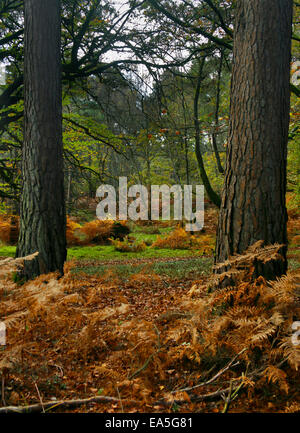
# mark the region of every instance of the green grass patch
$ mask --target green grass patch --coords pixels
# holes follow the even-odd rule
[[[126,281],[132,275],[141,273],[148,274],[154,273],[158,275],[176,279],[185,279],[191,277],[196,279],[204,275],[209,275],[213,262],[213,258],[204,257],[200,258],[190,258],[189,260],[175,261],[171,259],[169,261],[150,263],[142,263],[138,265],[126,264],[105,264],[107,265],[100,264],[96,264],[84,266],[78,265],[71,271],[76,274],[82,272],[89,275],[104,275],[108,268],[113,270],[115,275],[123,281]]]
[[[147,234],[139,232],[134,232],[129,235],[135,238],[137,242],[142,242],[142,241],[149,245],[155,242],[156,240],[158,235],[156,234]]]
[[[96,245],[98,246],[81,246],[68,248],[68,254],[67,259],[70,260],[76,259],[99,260],[120,259],[121,262],[124,258],[128,259],[133,258],[148,258],[171,257],[177,257],[196,256],[198,255],[197,251],[189,250],[158,249],[148,248],[144,251],[140,252],[122,252],[116,251],[113,245],[102,246]],[[0,257],[15,257],[16,246],[6,246],[0,245]],[[145,239],[143,238],[137,238],[138,241]]]
[[[13,246],[0,245],[0,257],[15,257],[16,249],[16,248],[17,247]]]
[[[68,249],[68,259],[76,259],[99,260],[120,259],[121,262],[124,258],[128,259],[135,258],[148,258],[171,257],[179,257],[196,256],[198,255],[197,251],[187,250],[160,249],[148,248],[144,251],[140,252],[120,252],[115,250],[114,246],[109,245],[107,246],[95,246],[77,247],[73,247]]]
[[[289,271],[293,271],[299,269],[300,267],[300,261],[298,260],[293,259],[289,259],[288,262],[288,269]]]
[[[131,232],[134,236],[139,233],[141,234],[148,235],[153,235],[155,236],[160,235],[164,235],[168,234],[172,231],[174,230],[175,226],[163,227],[158,226],[160,225],[145,226],[141,226],[130,221],[129,225]]]
[[[165,271],[162,269],[166,267],[165,262],[153,264],[153,271],[158,274],[165,272],[166,275],[172,275],[175,277],[184,277],[188,271],[198,273],[198,265],[209,263],[213,260],[210,258],[198,256],[197,250],[184,250],[180,249],[176,250],[170,249],[160,249],[148,248],[144,251],[135,253],[129,252],[119,252],[115,250],[114,246],[110,245],[107,246],[95,246],[73,247],[68,249],[67,260],[111,260],[119,260],[120,262],[119,268],[121,268],[121,263],[124,259],[149,258],[171,258],[195,256],[195,259],[192,257],[191,260],[184,262],[174,262],[170,261]],[[2,244],[0,247],[0,257],[15,257],[16,247],[14,246],[6,246]],[[290,258],[288,261],[288,270],[295,270],[300,268],[300,261],[294,258]],[[135,235],[137,241],[145,240],[146,239],[153,240],[157,235]],[[127,265],[124,265],[125,267],[123,271],[127,269]],[[136,272],[137,267],[135,267],[135,271]],[[89,270],[88,273],[93,272]],[[82,270],[87,268],[83,267]]]
[[[192,277],[196,279],[201,276],[207,275],[211,272],[211,268],[213,264],[213,258],[207,257],[199,257],[197,258],[192,258],[188,260],[182,261],[178,261],[158,262],[153,264],[152,267],[154,273],[160,275],[165,275],[171,278],[178,278],[182,279]]]

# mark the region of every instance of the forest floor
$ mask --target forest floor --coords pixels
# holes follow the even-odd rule
[[[56,274],[43,275],[35,280],[21,285],[12,278],[16,265],[14,261],[2,263],[0,286],[0,318],[5,321],[7,329],[7,345],[0,348],[0,369],[2,373],[1,401],[0,412],[10,405],[12,411],[36,404],[39,405],[25,410],[68,412],[295,412],[300,411],[300,381],[298,367],[300,363],[300,346],[291,345],[291,322],[300,319],[300,300],[299,215],[293,215],[289,227],[290,248],[289,252],[290,270],[288,276],[274,283],[268,283],[263,278],[253,279],[250,272],[239,279],[234,288],[218,289],[216,281],[211,276],[212,256],[184,252],[182,256],[158,257],[139,256],[135,253],[100,260],[93,255],[87,259],[73,257],[65,264],[65,276],[59,280]]]

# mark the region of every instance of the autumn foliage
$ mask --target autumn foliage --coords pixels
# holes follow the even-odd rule
[[[94,220],[85,224],[81,226],[81,225],[73,221],[68,216],[67,221],[67,229],[66,233],[67,237],[67,242],[69,246],[79,245],[100,244],[105,244],[110,243],[111,238],[123,239],[130,231],[125,221],[101,220]]]
[[[147,247],[144,241],[140,242],[135,241],[135,239],[130,239],[127,235],[123,240],[117,239],[116,240],[112,239],[111,240],[112,243],[117,251],[124,252],[140,252],[144,251]]]
[[[155,248],[183,249],[194,249],[198,251],[203,254],[211,254],[214,249],[214,239],[211,235],[201,234],[196,236],[186,231],[183,228],[179,227],[172,232],[164,238],[160,237],[153,243],[152,247]]]
[[[93,244],[102,244],[109,243],[110,237],[123,239],[130,231],[127,225],[126,221],[100,220],[94,220],[82,225],[77,222],[68,216],[66,226],[66,237],[68,246],[77,246]],[[0,239],[4,244],[11,245],[16,245],[18,240],[19,232],[19,216],[11,216],[9,215],[0,217]]]
[[[94,221],[89,222],[82,226],[81,231],[85,236],[84,243],[88,244],[89,243],[105,243],[111,237],[114,221],[110,220],[104,221],[96,220],[92,220]]]
[[[18,241],[19,231],[19,217],[17,216],[11,215],[7,215],[5,216],[1,216],[0,219],[0,240],[4,243],[8,245],[16,245],[17,241]]]
[[[78,233],[80,231],[81,227],[81,225],[72,220],[68,215],[67,220],[66,229],[66,233],[67,245],[70,246],[77,245],[80,241],[80,239]]]
[[[124,411],[164,411],[176,406],[178,411],[223,411],[222,393],[227,395],[230,388],[242,396],[231,403],[232,411],[266,409],[269,400],[260,402],[257,396],[263,393],[275,394],[277,403],[270,411],[297,411],[300,407],[296,396],[299,385],[300,347],[293,344],[291,326],[295,318],[300,318],[299,293],[299,273],[291,273],[273,282],[255,276],[253,263],[259,260],[269,260],[280,251],[280,246],[270,246],[262,250],[258,245],[244,256],[234,257],[227,271],[196,282],[189,281],[183,286],[177,283],[166,286],[165,277],[147,275],[147,269],[130,279],[125,285],[113,274],[96,278],[83,274],[79,277],[72,272],[73,264],[69,262],[65,268],[65,276],[57,281],[57,274],[44,275],[21,286],[12,281],[11,274],[20,264],[11,259],[2,262],[0,316],[5,318],[9,344],[0,356],[0,367],[10,385],[5,395],[10,404],[37,403],[36,387],[30,378],[34,376],[45,403],[54,395],[62,399],[101,395],[106,402],[91,409],[105,412],[108,403],[111,412],[120,410],[118,403],[120,394]],[[223,285],[224,281],[230,281],[230,285]]]

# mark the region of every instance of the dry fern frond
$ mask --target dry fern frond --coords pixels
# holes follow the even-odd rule
[[[281,276],[284,272],[284,263],[283,258],[286,245],[274,244],[263,247],[264,241],[259,241],[250,246],[242,255],[234,255],[224,262],[214,266],[214,272],[221,275],[216,277],[217,286],[224,287],[227,285],[236,285],[242,281],[252,281],[263,274],[269,276],[269,279],[274,279],[277,271]],[[222,274],[228,273],[227,278],[223,278]],[[230,283],[226,283],[228,279]]]
[[[191,284],[192,288],[185,298],[177,299],[176,305],[168,303],[157,315],[149,316],[136,316],[129,292],[116,281],[112,282],[110,274],[101,278],[73,275],[69,262],[65,269],[65,274],[59,281],[56,274],[44,275],[19,287],[13,283],[5,273],[0,281],[0,317],[6,321],[9,332],[5,358],[1,355],[2,366],[16,370],[24,354],[33,353],[30,365],[31,369],[40,362],[43,356],[62,364],[69,374],[79,375],[70,368],[72,361],[83,368],[87,377],[87,382],[95,387],[105,387],[105,393],[119,389],[122,397],[139,395],[141,399],[150,398],[154,386],[158,387],[158,380],[166,380],[169,370],[176,371],[181,378],[181,386],[190,381],[190,376],[184,376],[183,371],[188,370],[194,374],[190,384],[198,383],[196,372],[213,371],[212,376],[227,365],[228,360],[235,360],[225,374],[213,384],[222,389],[224,382],[243,380],[249,391],[253,388],[253,383],[268,386],[278,385],[278,392],[286,393],[288,389],[288,380],[300,364],[300,347],[292,344],[292,324],[296,317],[300,320],[300,306],[299,279],[294,273],[272,282],[260,277],[254,278],[252,263],[236,258],[238,265],[230,274],[234,284],[225,288],[211,286],[211,281],[204,285],[203,281]],[[132,277],[126,286],[149,288],[152,276],[142,279]],[[11,272],[16,264],[12,258],[4,261],[3,268]],[[165,313],[171,311],[175,313],[170,320],[159,320]],[[152,284],[159,286],[161,278],[157,277]],[[215,289],[211,293],[206,289],[210,286]],[[258,253],[266,258],[267,251]],[[256,257],[253,251],[248,257]],[[273,254],[274,250],[270,248],[268,253]],[[134,380],[125,380],[132,375]],[[289,365],[283,363],[287,358]],[[259,381],[263,371],[263,379]],[[291,388],[294,384],[289,380]]]
[[[288,403],[288,405],[286,407],[284,412],[287,413],[300,413],[300,403],[296,401],[294,402]]]
[[[0,278],[7,278],[8,275],[22,267],[24,263],[24,261],[30,261],[34,259],[35,259],[38,254],[38,252],[23,258],[15,258],[17,259],[12,258],[8,258],[0,261]]]
[[[300,344],[298,345],[294,345],[292,341],[292,336],[290,335],[287,337],[282,338],[280,347],[283,349],[283,353],[284,357],[286,357],[288,362],[292,368],[294,368],[297,372],[300,365]]]
[[[270,383],[278,383],[280,389],[287,393],[288,393],[289,388],[288,384],[286,380],[287,374],[282,370],[276,367],[277,366],[270,365],[264,370],[263,375],[262,377],[267,379],[266,380]]]

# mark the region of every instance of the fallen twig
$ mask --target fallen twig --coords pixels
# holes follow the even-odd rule
[[[38,398],[39,396],[40,403],[42,407],[42,412],[45,413],[45,409],[44,406],[39,390],[36,382],[34,382],[36,390],[37,390]]]
[[[122,412],[123,413],[124,413],[124,409],[121,397],[119,390],[119,389],[120,388],[116,387],[119,398],[121,408]]]
[[[43,410],[48,411],[60,408],[76,407],[81,405],[93,403],[116,402],[120,403],[120,399],[118,398],[106,396],[95,396],[90,398],[85,399],[71,400],[62,400],[55,402],[46,402],[42,404],[35,404],[27,406],[9,406],[0,408],[0,413],[35,413],[43,411]],[[122,400],[132,404],[138,404],[139,402],[135,400]]]
[[[128,377],[129,380],[131,380],[141,372],[145,369],[146,369],[150,362],[153,358],[154,356],[160,352],[160,350],[159,348],[156,352],[152,353],[143,365],[144,366],[142,366]]]
[[[199,395],[193,395],[189,396],[190,401],[193,402],[197,402],[207,400],[212,400],[223,395],[224,394],[228,393],[230,389],[230,387],[227,388],[218,390],[207,394]],[[163,399],[157,401],[156,400],[155,405],[169,406],[170,402]],[[183,404],[186,402],[183,400],[179,400],[175,399],[172,403],[172,404],[176,404],[178,405]],[[240,384],[238,387],[234,388],[233,392],[240,389]]]
[[[5,379],[4,372],[2,372],[1,383],[1,394],[2,404],[5,405],[6,405],[5,398]]]
[[[231,380],[230,385],[230,387],[228,395],[226,399],[224,407],[222,413],[226,413],[228,411],[229,405],[231,401],[232,389],[233,382]]]
[[[237,355],[235,355],[229,363],[215,375],[212,378],[205,382],[203,382],[194,386],[176,390],[172,391],[173,394],[180,392],[187,392],[197,388],[205,386],[210,384],[216,380],[219,377],[232,366],[235,361],[241,354],[247,350],[247,348],[243,348]],[[237,363],[233,365],[238,365],[238,363]]]

